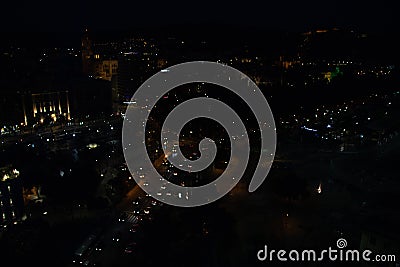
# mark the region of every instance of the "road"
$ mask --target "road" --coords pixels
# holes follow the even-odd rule
[[[72,263],[71,266],[77,266],[81,265],[92,266],[96,263],[96,266],[114,266],[117,259],[119,263],[123,262],[127,264],[134,261],[134,254],[126,253],[125,249],[129,243],[135,242],[139,233],[133,233],[130,231],[135,224],[141,224],[146,223],[146,220],[153,216],[152,212],[146,214],[149,210],[153,211],[153,207],[161,204],[150,197],[148,197],[139,185],[135,185],[115,207],[115,217],[111,223],[105,226],[103,232],[89,248],[84,256],[74,258],[75,263]],[[161,167],[164,160],[166,159],[164,154],[154,161],[154,165],[157,167]],[[126,215],[126,218],[121,219],[121,215]],[[120,240],[116,241],[116,236]]]

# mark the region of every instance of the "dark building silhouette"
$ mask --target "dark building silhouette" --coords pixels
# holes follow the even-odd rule
[[[91,67],[91,61],[93,58],[92,44],[91,40],[89,36],[88,29],[85,29],[85,31],[82,37],[82,70],[84,74],[89,74]]]

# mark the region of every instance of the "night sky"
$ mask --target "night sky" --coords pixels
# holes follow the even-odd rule
[[[399,20],[395,13],[397,9],[394,1],[315,1],[257,1],[253,0],[241,1],[217,1],[213,0],[195,1],[126,1],[116,0],[110,1],[47,0],[43,1],[9,1],[2,3],[1,32],[79,32],[86,26],[96,30],[109,30],[167,26],[195,24],[199,25],[208,24],[216,24],[249,27],[254,26],[269,29],[297,31],[306,31],[311,29],[329,27],[353,28],[360,31],[379,32],[398,31]]]

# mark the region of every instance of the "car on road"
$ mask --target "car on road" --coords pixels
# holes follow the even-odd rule
[[[82,258],[76,258],[72,260],[72,263],[75,265],[89,266],[93,266],[93,265],[88,259]]]
[[[95,246],[95,251],[99,251],[99,252],[104,250],[104,245],[105,245],[103,240],[99,241]]]
[[[122,212],[118,218],[118,221],[121,222],[125,222],[128,216],[127,215],[124,211],[123,214]]]
[[[124,251],[126,253],[133,253],[136,247],[136,242],[133,242],[129,243],[126,247]]]
[[[115,234],[112,239],[114,242],[120,242],[122,237],[121,233],[119,232],[115,233]]]
[[[137,232],[140,225],[138,224],[133,224],[131,228],[130,227],[129,231],[135,233],[133,232]]]
[[[147,215],[151,213],[150,212],[152,208],[151,206],[146,206],[148,207],[144,208],[143,213]]]

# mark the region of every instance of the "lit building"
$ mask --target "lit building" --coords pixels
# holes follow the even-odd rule
[[[11,166],[8,166],[0,168],[0,225],[5,225],[10,223],[15,222],[21,219],[23,215],[23,209],[24,205],[22,185],[21,181],[19,177],[19,171],[15,169],[14,170]]]
[[[48,92],[32,94],[32,112],[34,121],[43,123],[45,119],[50,119],[55,122],[58,118],[63,117],[67,120],[71,119],[69,100],[69,91],[64,91],[62,92]]]
[[[88,33],[88,30],[86,29],[82,38],[82,69],[83,73],[93,77],[99,79],[110,81],[113,75],[117,74],[118,65],[118,61],[114,59],[103,59],[108,57],[103,54],[96,53],[99,51],[94,51],[92,41]]]
[[[117,74],[118,66],[118,61],[116,60],[100,60],[100,55],[95,55],[95,59],[93,63],[93,71],[92,75],[96,78],[104,80],[111,81],[112,76]]]

